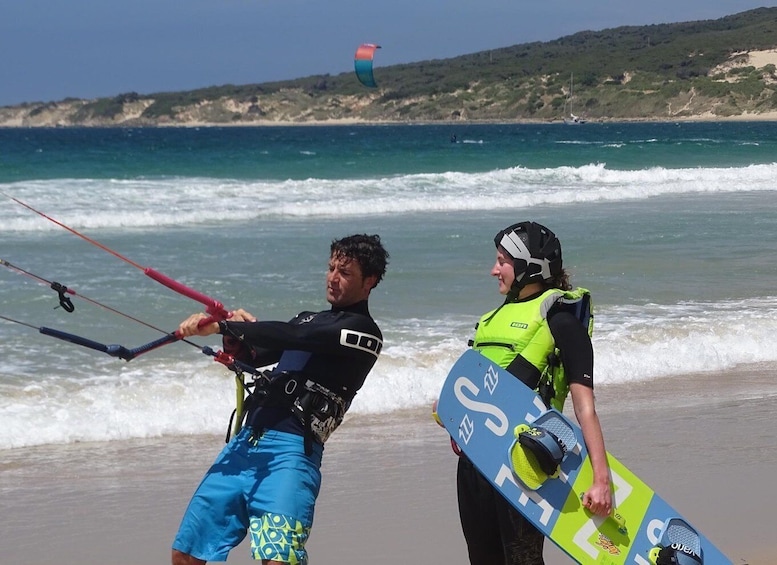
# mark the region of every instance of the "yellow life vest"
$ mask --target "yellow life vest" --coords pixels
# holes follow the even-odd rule
[[[558,302],[570,310],[584,325],[591,336],[593,328],[593,318],[590,292],[582,287],[569,291],[563,291],[559,289],[549,289],[530,301],[507,303],[483,315],[477,325],[474,340],[470,343],[474,348],[501,367],[506,368],[519,354],[536,368],[540,375],[536,390],[548,405],[561,411],[569,388],[555,343],[547,322],[547,314]]]

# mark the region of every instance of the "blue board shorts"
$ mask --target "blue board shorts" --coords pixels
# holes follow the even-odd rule
[[[226,561],[229,551],[243,540],[248,532],[251,537],[251,551],[254,559],[274,560],[294,565],[307,563],[305,544],[312,526],[315,502],[320,489],[321,479],[320,469],[323,446],[315,441],[310,457],[304,454],[304,438],[299,435],[267,429],[258,439],[251,428],[246,427],[224,448],[194,493],[173,543],[173,549],[207,561]]]

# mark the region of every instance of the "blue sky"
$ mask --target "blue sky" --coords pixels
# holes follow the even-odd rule
[[[0,0],[0,106],[26,102],[111,96],[132,91],[145,94],[227,84],[247,84],[320,74],[352,71],[355,48],[364,41],[383,45],[376,58],[376,66],[444,58],[533,41],[546,41],[584,30],[598,30],[620,26],[712,19],[775,3],[743,0],[657,0],[647,1],[577,0],[395,0],[387,1],[317,0]]]

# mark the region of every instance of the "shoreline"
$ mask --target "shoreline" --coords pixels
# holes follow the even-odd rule
[[[18,125],[0,124],[0,130],[5,129],[111,129],[178,128],[183,129],[206,128],[297,127],[379,126],[432,126],[461,127],[481,125],[564,125],[564,120],[531,120],[527,119],[509,120],[450,120],[428,121],[370,121],[358,119],[332,119],[302,122],[292,121],[287,122],[267,120],[241,123],[229,122],[194,122],[139,124],[124,123],[108,124],[36,124]],[[586,123],[581,125],[649,123],[663,124],[670,123],[777,122],[777,110],[760,114],[744,114],[729,116],[703,115],[668,118],[642,118],[600,119],[586,118]]]
[[[777,553],[777,543],[771,535],[777,494],[772,477],[777,467],[777,450],[773,449],[777,428],[773,414],[777,399],[774,369],[749,367],[739,370],[597,388],[597,403],[608,449],[714,542],[736,565],[770,565]],[[223,437],[210,435],[154,438],[112,442],[38,446],[5,451],[0,467],[0,490],[5,511],[0,519],[0,563],[33,565],[52,555],[62,564],[148,565],[169,561],[169,548],[185,506],[201,477],[223,445]],[[373,565],[388,565],[399,560],[466,565],[466,551],[458,520],[455,487],[456,462],[446,432],[433,423],[428,408],[415,408],[394,413],[349,418],[326,446],[323,468],[323,482],[310,543],[311,565],[339,562],[348,565],[362,563],[367,555]],[[548,541],[545,552],[546,565],[565,565],[572,561]],[[245,541],[230,554],[229,563],[252,564]]]

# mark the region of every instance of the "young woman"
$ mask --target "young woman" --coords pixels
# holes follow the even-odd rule
[[[594,403],[593,384],[593,349],[587,327],[581,321],[577,302],[589,300],[587,290],[573,289],[563,268],[560,243],[552,231],[536,222],[520,222],[499,231],[495,237],[496,261],[490,273],[497,279],[499,291],[506,298],[500,306],[480,317],[471,346],[540,393],[547,405],[561,409],[567,392],[571,393],[575,415],[581,427],[593,469],[593,483],[584,494],[582,503],[592,512],[606,517],[612,509],[612,490],[603,437]],[[457,488],[460,517],[471,565],[542,565],[544,536],[498,493],[465,456],[461,453],[457,473]],[[559,359],[558,365],[551,362],[554,357]]]

